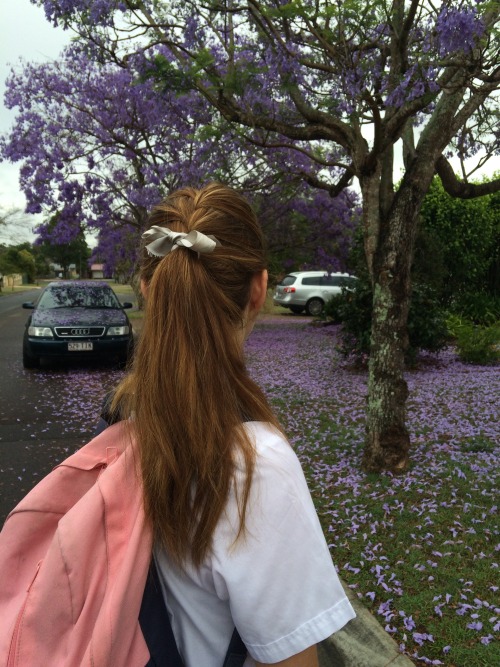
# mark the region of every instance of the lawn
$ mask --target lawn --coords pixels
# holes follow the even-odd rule
[[[366,372],[352,369],[336,352],[338,327],[312,327],[304,317],[268,316],[259,323],[247,344],[248,363],[254,378],[265,388],[303,464],[332,555],[344,581],[373,613],[405,652],[418,664],[478,667],[500,665],[498,571],[498,523],[499,377],[498,368],[463,365],[450,349],[436,358],[426,357],[407,375],[410,391],[408,422],[413,444],[411,469],[402,477],[367,475],[360,471],[367,383]]]

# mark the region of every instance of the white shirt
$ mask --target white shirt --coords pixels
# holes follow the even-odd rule
[[[178,647],[187,667],[221,667],[235,625],[249,652],[245,667],[254,666],[254,660],[265,663],[278,662],[298,653],[326,638],[346,624],[355,614],[340,584],[298,459],[287,441],[269,425],[251,421],[245,425],[256,446],[256,462],[246,517],[246,533],[235,543],[239,522],[235,491],[231,492],[226,509],[214,533],[212,551],[199,570],[187,565],[185,573],[172,565],[164,551],[154,550],[164,595]],[[241,467],[236,474],[236,486],[243,483],[245,471]]]

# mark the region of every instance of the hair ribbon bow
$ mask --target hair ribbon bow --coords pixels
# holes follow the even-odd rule
[[[212,253],[216,245],[221,245],[213,235],[206,235],[200,232],[193,230],[188,233],[180,232],[174,232],[167,227],[153,226],[142,234],[142,239],[150,242],[145,246],[149,254],[158,257],[163,257],[179,247],[184,247],[200,254],[207,254]]]

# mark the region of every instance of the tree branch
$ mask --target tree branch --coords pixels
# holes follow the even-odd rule
[[[500,178],[486,183],[474,184],[458,180],[452,167],[445,157],[441,156],[436,163],[436,172],[439,176],[445,190],[452,197],[463,199],[471,199],[495,193],[500,191]]]
[[[337,183],[333,184],[328,183],[322,180],[315,175],[302,172],[300,175],[308,184],[317,189],[321,189],[327,191],[333,199],[340,194],[350,183],[352,177],[350,173],[346,171],[341,177]]]

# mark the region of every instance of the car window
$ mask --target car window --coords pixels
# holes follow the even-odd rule
[[[302,282],[303,285],[316,286],[326,284],[325,281],[325,277],[321,276],[315,276],[313,277],[303,277]]]
[[[282,286],[286,286],[291,285],[297,280],[296,276],[290,275],[286,275],[279,284]]]
[[[46,289],[42,295],[38,304],[38,309],[69,308],[120,308],[120,304],[112,290],[100,287],[71,285],[71,286],[60,285]]]
[[[331,286],[340,287],[344,286],[348,287],[351,286],[356,279],[350,276],[337,275],[333,274],[325,277],[325,284]]]
[[[342,280],[343,282],[344,276],[330,275],[326,278],[326,284],[330,286],[339,286],[343,284]]]

